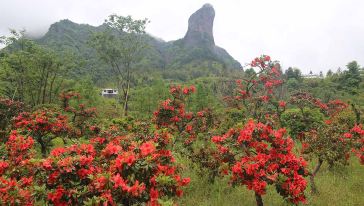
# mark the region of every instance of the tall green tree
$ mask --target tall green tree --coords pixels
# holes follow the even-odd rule
[[[128,116],[128,106],[132,77],[133,79],[133,69],[135,68],[135,64],[142,59],[142,52],[148,45],[143,36],[145,33],[145,29],[148,19],[139,20],[135,20],[130,16],[125,17],[116,15],[109,15],[109,18],[105,20],[105,23],[109,28],[103,32],[94,34],[91,39],[90,44],[96,51],[101,60],[109,64],[112,71],[112,75],[115,79],[119,91],[122,91],[121,95],[124,102],[124,115]]]
[[[288,79],[286,80],[294,78],[295,79],[298,81],[301,81],[302,79],[302,74],[300,70],[301,69],[289,67],[285,72],[285,77]]]
[[[2,43],[5,43],[6,47],[2,52],[0,59],[0,81],[2,84],[2,89],[1,93],[9,98],[21,101],[32,106],[54,102],[57,98],[56,97],[60,91],[63,79],[67,74],[71,66],[67,62],[66,58],[60,57],[60,55],[49,49],[36,44],[35,42],[25,37],[23,31],[19,32],[13,31],[11,37],[2,37]]]
[[[351,61],[353,62],[350,62],[346,65],[347,69],[348,70],[346,70],[340,74],[339,73],[339,77],[337,80],[339,84],[338,83],[338,88],[341,89],[343,89],[352,94],[357,94],[358,92],[359,86],[362,81],[362,79],[360,73],[361,68],[359,64],[355,61]]]

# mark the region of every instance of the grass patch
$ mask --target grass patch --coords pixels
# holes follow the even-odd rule
[[[352,158],[350,161],[350,165],[345,167],[339,166],[333,168],[329,170],[326,164],[323,165],[316,178],[316,183],[320,193],[317,195],[311,195],[309,185],[306,191],[308,205],[319,206],[364,206],[364,166],[360,165],[356,158]],[[191,176],[191,182],[188,188],[186,188],[185,193],[182,198],[178,201],[179,205],[218,206],[224,205],[225,206],[245,205],[247,206],[256,205],[254,194],[255,193],[242,186],[233,188],[228,185],[228,178],[217,178],[215,183],[209,183],[207,177],[202,177],[198,175],[196,170],[191,167],[186,167],[183,176]],[[267,194],[263,196],[264,205],[275,206],[279,206],[290,205],[281,198],[276,192],[274,187],[268,187]]]

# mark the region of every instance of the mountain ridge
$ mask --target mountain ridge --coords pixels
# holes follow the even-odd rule
[[[136,67],[145,67],[157,69],[157,70],[182,69],[193,67],[196,69],[204,65],[216,65],[222,69],[237,69],[241,68],[241,64],[237,61],[224,49],[215,45],[213,37],[213,30],[212,30],[215,12],[211,4],[206,4],[190,16],[188,29],[184,37],[180,39],[170,41],[166,41],[160,38],[148,34],[144,34],[146,41],[150,44],[150,48],[144,52],[142,60]],[[80,58],[84,59],[85,63],[83,70],[86,71],[79,73],[91,73],[97,76],[97,72],[101,70],[107,69],[108,66],[100,62],[97,57],[96,52],[87,44],[92,34],[96,32],[102,32],[107,28],[105,24],[94,26],[87,24],[79,24],[66,19],[52,24],[46,34],[35,41],[59,51],[71,51]]]

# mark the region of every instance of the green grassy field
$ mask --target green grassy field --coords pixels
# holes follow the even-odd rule
[[[338,166],[330,170],[328,169],[327,165],[323,165],[316,178],[316,183],[320,193],[317,195],[310,195],[310,188],[308,188],[306,193],[307,197],[307,205],[320,206],[364,206],[364,166],[360,165],[357,158],[352,158],[350,161],[350,165],[346,167]],[[233,206],[237,205],[244,206],[256,205],[254,193],[243,187],[239,187],[233,188],[228,185],[228,179],[218,179],[214,184],[210,184],[207,180],[207,178],[198,176],[194,170],[186,168],[185,175],[191,177],[191,185],[186,189],[182,199],[179,201],[179,205],[212,206]],[[266,195],[263,196],[263,200],[265,205],[273,206],[288,205],[276,192],[274,187],[269,187]]]

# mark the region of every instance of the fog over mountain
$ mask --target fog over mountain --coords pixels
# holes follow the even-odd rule
[[[364,62],[364,42],[362,38],[364,34],[364,11],[364,1],[356,0],[323,0],[319,1],[311,0],[304,1],[292,0],[283,0],[271,1],[267,0],[249,1],[241,1],[235,0],[225,1],[209,0],[216,12],[214,27],[214,43],[224,48],[236,59],[242,64],[249,62],[254,57],[261,54],[268,54],[282,62],[284,68],[291,66],[299,67],[305,74],[312,70],[316,73],[330,69],[336,70],[338,66],[343,67],[351,60],[357,60],[362,66]],[[96,26],[100,25],[109,14],[114,13],[121,15],[131,15],[135,18],[148,18],[152,21],[147,27],[148,33],[167,41],[179,39],[187,30],[187,21],[189,16],[207,2],[198,0],[174,1],[157,0],[153,1],[141,0],[107,0],[102,2],[94,0],[80,0],[76,1],[68,0],[59,1],[53,0],[2,0],[0,10],[0,35],[7,35],[9,28],[20,29],[24,28],[28,30],[29,35],[38,37],[44,34],[51,24],[62,19],[68,19],[77,23],[86,23]]]

